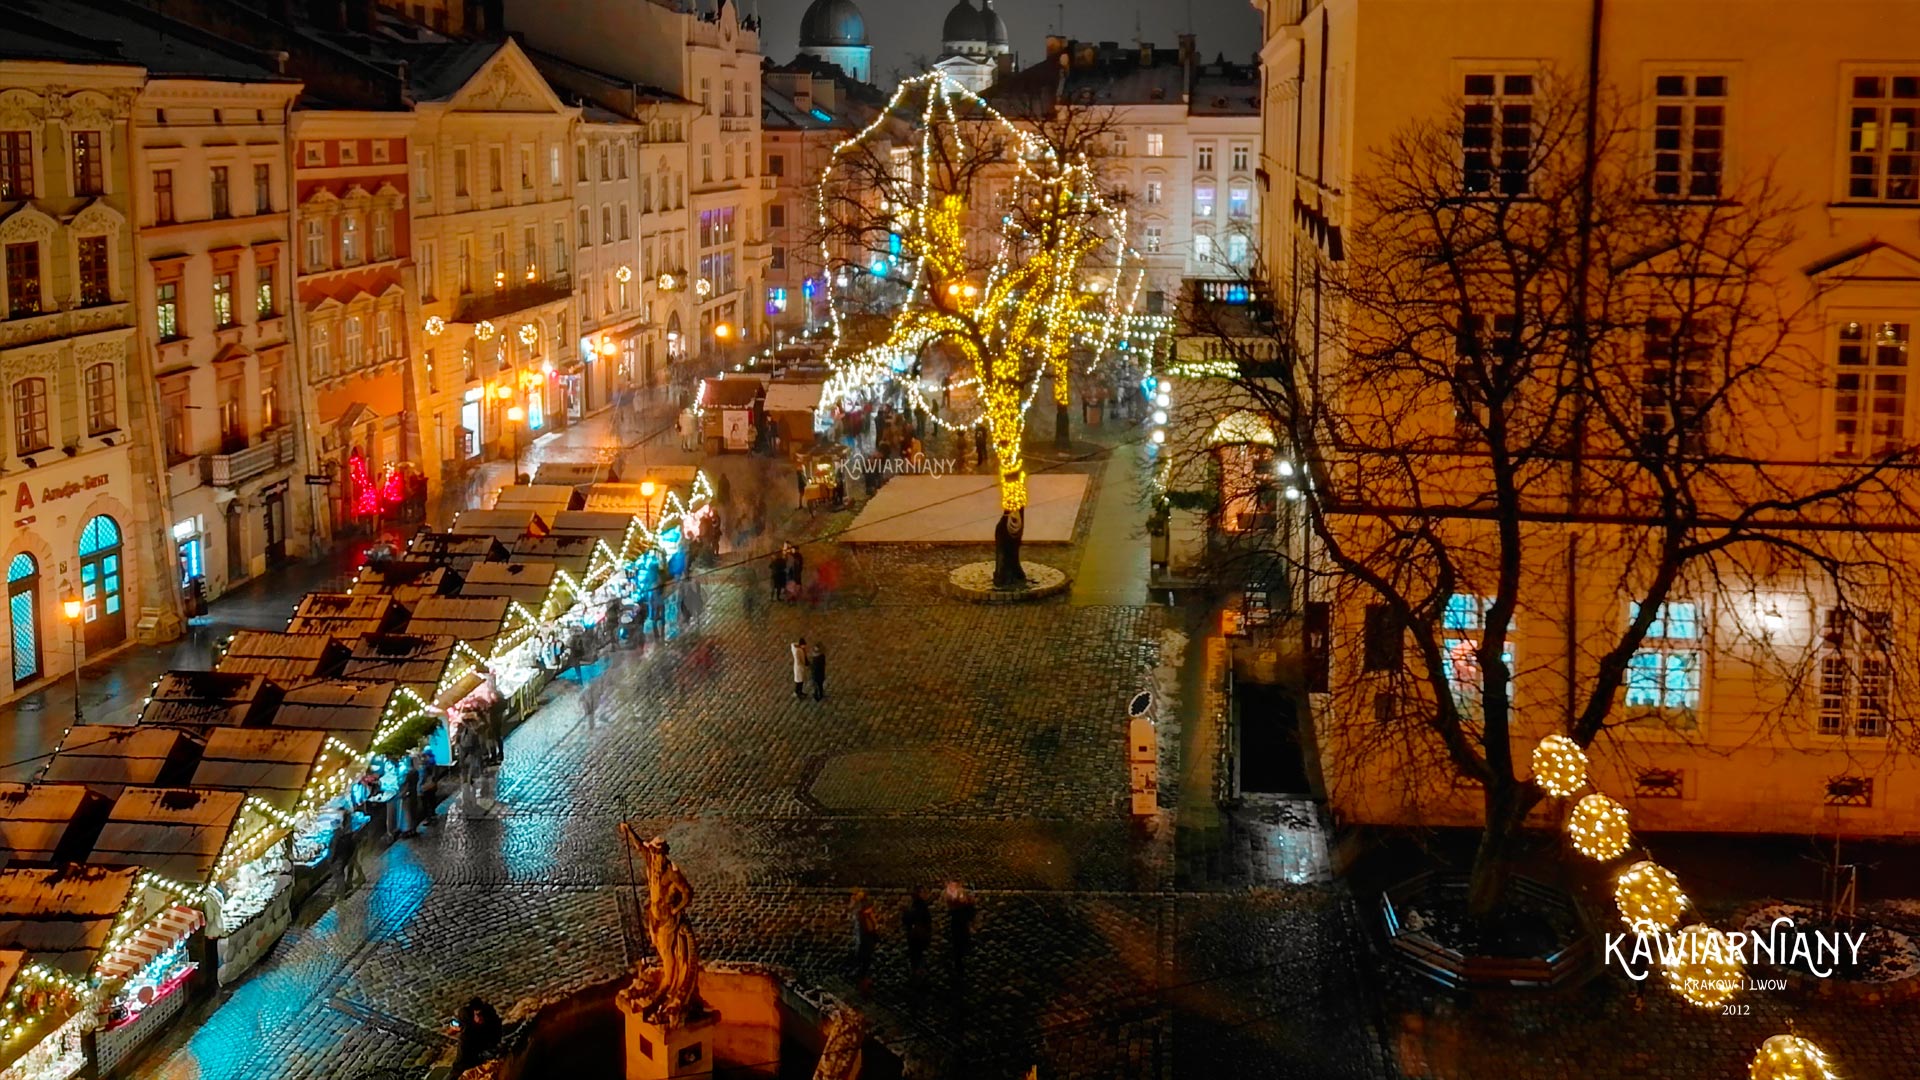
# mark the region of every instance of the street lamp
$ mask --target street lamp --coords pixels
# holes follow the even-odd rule
[[[514,483],[518,483],[521,472],[520,465],[521,444],[520,425],[524,418],[525,413],[521,406],[515,405],[508,408],[506,415],[509,423],[513,438]]]
[[[640,489],[643,499],[643,520],[647,529],[652,530],[651,517],[651,501],[657,489],[655,483],[650,479],[641,481]]]
[[[78,726],[82,720],[80,698],[82,651],[82,641],[81,637],[83,604],[79,598],[71,598],[63,601],[63,611],[70,624],[73,644],[73,669],[74,681],[73,704],[73,725]]]

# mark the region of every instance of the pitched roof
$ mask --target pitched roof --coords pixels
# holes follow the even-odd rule
[[[431,635],[447,635],[470,644],[489,642],[500,633],[506,622],[510,601],[505,596],[436,596],[422,599],[408,625],[408,633]]]
[[[291,812],[310,783],[327,751],[325,731],[284,728],[214,728],[208,732],[205,749],[190,782],[192,787],[236,790],[258,796],[285,812]]]
[[[126,785],[183,783],[198,759],[201,744],[185,732],[167,727],[106,725],[77,725],[69,730],[61,746],[45,768],[45,781],[84,783],[114,796]]]
[[[282,691],[262,674],[221,671],[173,670],[162,675],[142,710],[138,722],[143,725],[165,725],[199,727],[222,725],[243,726],[265,722],[265,717],[279,701]]]
[[[168,787],[128,787],[119,796],[87,861],[95,865],[139,866],[188,885],[205,885],[209,880],[228,837],[239,820],[246,795],[238,791]]]
[[[113,867],[96,865],[66,864],[49,868],[8,867],[0,870],[0,947],[23,949],[50,967],[75,976],[87,975],[98,961],[111,936],[114,923],[133,898],[140,870],[135,866]]]
[[[38,784],[0,783],[0,852],[7,862],[56,862],[82,857],[111,801],[81,784],[42,783]]]
[[[242,629],[234,635],[214,670],[221,673],[262,675],[284,687],[337,672],[345,651],[334,639],[318,635]]]
[[[42,24],[63,27],[84,27],[86,36],[147,69],[151,77],[258,83],[293,83],[298,81],[280,73],[273,58],[207,31],[134,4],[61,0],[7,0],[7,20],[24,17]]]

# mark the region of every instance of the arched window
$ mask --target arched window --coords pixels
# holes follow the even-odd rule
[[[78,547],[85,642],[90,655],[125,640],[125,617],[123,598],[121,531],[116,521],[108,515],[98,515],[88,521],[81,532]]]
[[[13,682],[18,687],[39,677],[42,673],[38,619],[39,568],[32,556],[21,552],[10,560],[7,583]]]

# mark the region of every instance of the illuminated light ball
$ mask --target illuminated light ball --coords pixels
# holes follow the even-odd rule
[[[474,326],[474,336],[479,340],[484,341],[489,340],[494,336],[495,328],[491,322],[484,320]]]
[[[1583,854],[1598,861],[1607,861],[1624,854],[1630,843],[1629,812],[1623,805],[1603,794],[1591,793],[1579,800],[1570,816],[1567,827],[1574,847]]]
[[[1768,1038],[1757,1051],[1750,1065],[1749,1080],[1837,1080],[1837,1074],[1829,1064],[1823,1051],[1809,1040],[1793,1035],[1778,1035]]]
[[[1689,905],[1689,901],[1672,872],[1650,861],[1643,860],[1627,867],[1616,877],[1614,893],[1616,904],[1623,920],[1632,930],[1642,933],[1658,933],[1671,930]]]
[[[1166,436],[1164,430],[1156,429],[1151,432],[1151,439],[1154,444],[1164,444]]]
[[[628,266],[623,265],[618,268],[615,273],[615,277],[619,282],[626,283],[631,281],[633,276],[633,270]]]
[[[1689,1003],[1705,1008],[1717,1007],[1735,996],[1743,982],[1744,970],[1727,935],[1705,924],[1693,924],[1680,931],[1676,943],[1678,956],[1674,963],[1663,966],[1663,974],[1670,987]]]
[[[1170,406],[1170,396],[1167,392],[1163,391],[1156,395],[1155,402],[1156,405],[1163,408]]]
[[[696,281],[695,289],[698,294],[703,297],[711,293],[713,287],[711,281],[705,278],[701,278]]]
[[[1586,782],[1588,763],[1585,753],[1577,743],[1563,735],[1556,734],[1545,737],[1536,747],[1532,756],[1533,780],[1551,795],[1562,798],[1571,796]]]
[[[518,334],[520,341],[525,345],[533,345],[537,339],[538,331],[535,325],[531,323],[521,325]]]
[[[427,318],[425,322],[425,331],[430,336],[438,336],[444,331],[446,323],[442,316],[434,315]]]
[[[1167,413],[1163,410],[1156,410],[1153,415],[1153,422],[1156,424],[1165,424],[1167,421]]]

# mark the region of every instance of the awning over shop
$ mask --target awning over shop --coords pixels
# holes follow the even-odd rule
[[[345,648],[327,636],[255,630],[240,630],[232,637],[215,668],[217,672],[264,676],[284,688],[317,678],[336,674],[345,657]]]
[[[79,725],[71,728],[46,768],[43,779],[55,783],[80,783],[92,787],[109,797],[115,797],[129,785],[167,785],[185,783],[199,759],[202,744],[187,733],[171,727],[107,725]]]
[[[99,972],[105,979],[122,978],[144,968],[149,963],[205,924],[205,916],[199,909],[182,904],[175,904],[166,908],[131,934],[100,963]]]
[[[196,728],[216,726],[256,726],[264,723],[281,698],[282,689],[260,674],[207,671],[173,670],[162,676],[142,710],[138,722],[143,725],[164,725]]]

